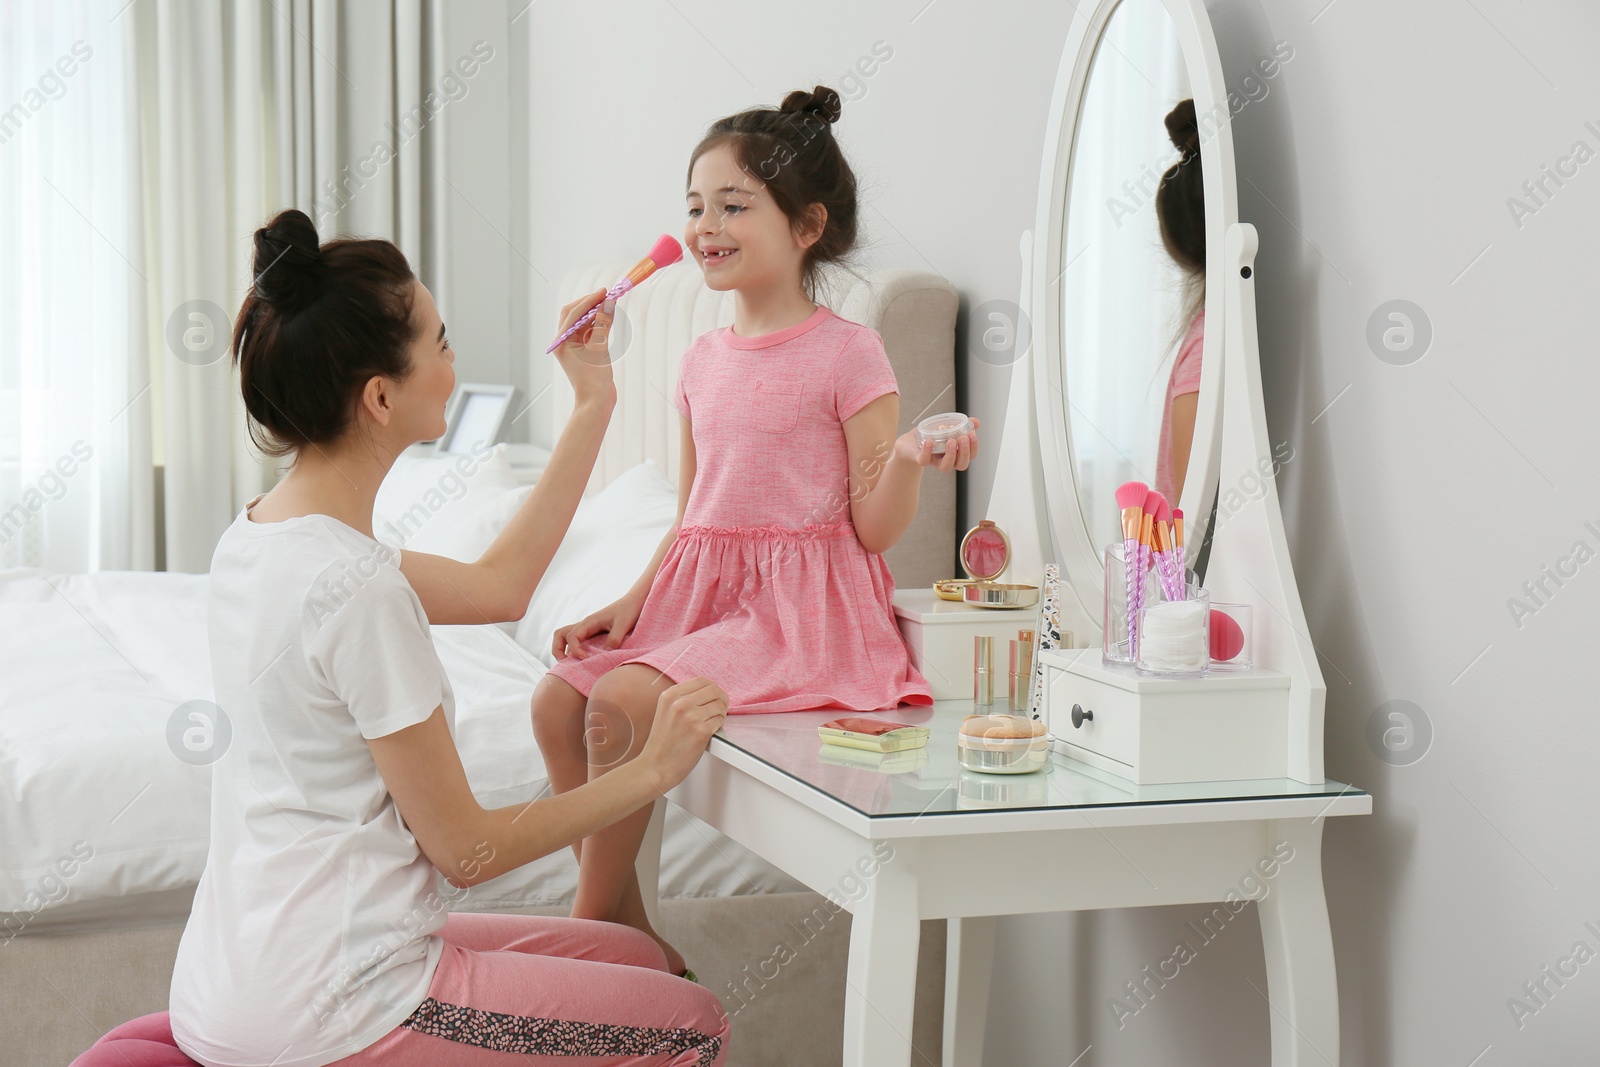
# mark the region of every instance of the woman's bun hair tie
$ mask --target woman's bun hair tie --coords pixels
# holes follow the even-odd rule
[[[830,125],[839,121],[842,114],[842,99],[834,89],[818,85],[812,91],[798,90],[790,92],[780,104],[779,110],[784,113],[803,115],[814,115]]]
[[[317,231],[310,218],[302,211],[292,209],[281,212],[255,233],[254,276],[253,288],[258,295],[280,313],[291,314],[313,302],[320,293],[324,275],[324,259]]]

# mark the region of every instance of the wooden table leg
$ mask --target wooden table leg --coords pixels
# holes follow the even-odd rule
[[[1271,1026],[1272,1067],[1336,1067],[1339,1063],[1339,1017],[1334,955],[1323,883],[1321,859],[1322,819],[1269,821],[1268,846],[1281,856],[1284,842],[1293,848],[1292,858],[1283,863],[1267,895],[1257,904],[1264,945]]]
[[[915,877],[903,861],[889,860],[867,882],[867,893],[853,908],[847,975],[844,1027],[844,1067],[911,1067],[911,1039],[920,930]]]
[[[993,916],[947,919],[945,1007],[943,1033],[943,1067],[981,1067],[994,951],[996,920]]]

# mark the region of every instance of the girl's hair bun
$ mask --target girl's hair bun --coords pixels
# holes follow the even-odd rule
[[[1178,103],[1165,118],[1165,124],[1169,137],[1176,148],[1184,155],[1184,162],[1200,153],[1200,140],[1195,107],[1193,99],[1189,98]]]
[[[324,271],[324,259],[315,225],[305,213],[296,208],[279,212],[267,225],[255,231],[254,243],[255,247],[253,270],[255,292],[277,311],[288,314],[311,303],[320,292]]]
[[[798,90],[790,92],[781,103],[779,110],[784,113],[807,115],[815,115],[829,124],[836,123],[842,115],[842,101],[840,95],[833,89],[818,85],[812,91]]]

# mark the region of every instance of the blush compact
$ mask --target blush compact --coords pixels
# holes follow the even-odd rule
[[[959,412],[948,412],[930,416],[919,423],[915,431],[915,437],[919,450],[928,440],[933,442],[932,452],[936,455],[944,455],[947,449],[948,442],[974,430],[973,422],[964,414]]]

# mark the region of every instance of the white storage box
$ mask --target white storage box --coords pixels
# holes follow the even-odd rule
[[[1043,715],[1057,752],[1143,785],[1287,777],[1288,675],[1260,669],[1207,675],[1197,679],[1167,679],[1142,676],[1131,670],[1102,666],[1100,649],[1048,650],[1039,655],[1043,671]]]
[[[929,681],[935,700],[973,699],[974,636],[994,636],[994,710],[1005,710],[1008,703],[1009,641],[1017,637],[1018,630],[1037,628],[1038,608],[1014,609],[981,608],[938,598],[930,588],[896,589],[893,608],[913,663]]]

